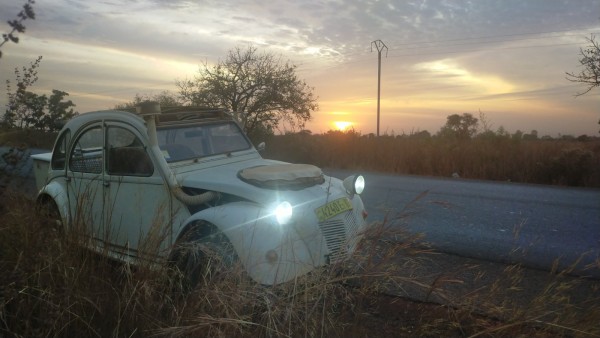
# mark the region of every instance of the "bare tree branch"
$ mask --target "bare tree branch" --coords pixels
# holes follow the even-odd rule
[[[583,91],[578,93],[574,96],[580,96],[586,94],[596,87],[600,86],[600,43],[596,39],[595,35],[592,34],[590,38],[586,38],[589,44],[589,45],[584,48],[580,48],[580,56],[579,63],[583,68],[580,73],[566,72],[568,81],[584,84],[588,87]]]
[[[13,29],[8,33],[2,34],[2,40],[0,43],[0,47],[1,47],[8,42],[18,43],[19,39],[16,33],[25,33],[25,27],[23,22],[28,19],[35,19],[35,14],[32,6],[35,2],[35,0],[29,0],[23,5],[23,9],[17,14],[17,19],[15,20],[8,21],[9,26]],[[0,58],[2,57],[2,53],[0,50]]]

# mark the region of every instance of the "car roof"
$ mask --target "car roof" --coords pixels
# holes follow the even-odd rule
[[[226,121],[234,121],[233,116],[227,110],[218,108],[194,107],[167,107],[162,109],[158,119],[157,126],[168,125],[187,124],[195,122]],[[135,108],[120,110],[107,110],[95,111],[81,114],[68,121],[63,128],[66,129],[77,130],[83,126],[93,122],[105,120],[112,121],[118,121],[131,124],[141,129],[145,128],[145,122],[142,117],[135,113]]]
[[[83,126],[95,122],[104,120],[107,121],[118,121],[128,123],[143,128],[145,125],[144,121],[141,117],[126,111],[116,110],[104,110],[100,111],[96,111],[84,113],[77,116],[68,121],[65,125],[63,129],[77,130]]]

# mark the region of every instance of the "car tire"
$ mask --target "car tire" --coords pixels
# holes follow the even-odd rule
[[[225,276],[232,268],[237,260],[237,256],[233,247],[227,238],[217,227],[210,223],[201,221],[193,224],[179,239],[174,247],[171,255],[169,259],[170,264],[179,272],[179,282],[177,286],[182,288],[183,291],[190,292],[201,283],[208,283],[211,279]]]
[[[43,225],[45,229],[51,230],[55,232],[59,235],[63,235],[65,230],[59,210],[55,202],[50,198],[44,198],[37,204],[37,208],[38,214]]]

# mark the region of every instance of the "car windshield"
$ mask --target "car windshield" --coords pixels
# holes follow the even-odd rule
[[[174,162],[215,155],[220,154],[225,154],[248,149],[252,147],[236,123],[230,122],[217,123],[197,125],[173,126],[160,127],[157,131],[158,144],[167,162]]]

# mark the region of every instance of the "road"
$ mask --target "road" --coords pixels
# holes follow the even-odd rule
[[[365,173],[366,187],[362,196],[371,221],[385,221],[396,227],[404,227],[411,233],[423,233],[425,241],[438,251],[495,262],[509,263],[521,263],[527,267],[548,270],[556,263],[560,270],[573,267],[573,274],[600,278],[600,189],[586,189],[472,180],[389,175],[374,173]],[[326,174],[342,178],[347,177],[352,172],[337,170],[324,170]]]
[[[368,211],[370,221],[384,221],[394,227],[403,227],[410,232],[424,234],[423,240],[439,251],[493,262],[520,263],[527,267],[550,270],[556,261],[560,270],[574,265],[573,274],[600,278],[600,189],[571,188],[499,182],[390,175],[365,172],[366,188],[362,196]],[[10,166],[0,157],[0,169],[17,175],[0,175],[0,186],[12,186],[35,195],[35,189],[30,154],[46,151],[38,149],[26,149],[22,155],[25,160],[14,166]],[[352,172],[339,170],[324,170],[326,174],[341,178],[347,177]],[[0,147],[0,154],[5,154],[9,148]]]

